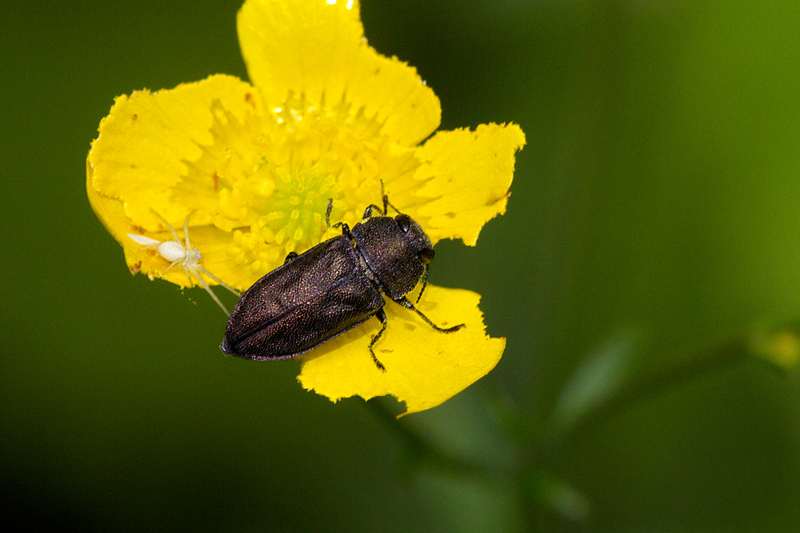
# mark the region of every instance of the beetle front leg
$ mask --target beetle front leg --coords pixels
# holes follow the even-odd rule
[[[373,347],[378,340],[382,335],[387,328],[388,320],[385,313],[382,308],[378,309],[375,315],[379,320],[381,322],[382,326],[379,332],[373,338],[369,345],[369,349],[372,357],[376,365],[380,370],[385,372],[385,368],[383,364],[378,360],[374,352]]]
[[[329,228],[342,228],[342,235],[346,236],[350,241],[354,242],[354,241],[350,233],[350,229],[348,225],[341,221],[332,225],[330,223],[330,216],[332,209],[332,203],[333,201],[331,197],[329,200],[326,212],[326,223]],[[287,256],[287,262],[289,260]]]
[[[372,217],[372,211],[374,210],[378,212],[381,216],[388,216],[388,196],[385,194],[383,180],[380,180],[381,186],[381,195],[383,202],[383,210],[378,206],[374,204],[368,205],[363,215],[362,222]]]
[[[372,217],[373,210],[377,211],[382,217],[386,213],[380,207],[374,204],[371,204],[366,207],[364,214],[362,218],[362,222],[367,220]]]
[[[448,328],[441,328],[433,322],[413,305],[405,296],[404,296],[393,301],[408,309],[412,310],[420,316],[423,320],[437,331],[445,333],[453,333],[465,327],[465,324],[461,324]]]
[[[344,236],[345,235],[349,234],[349,227],[343,222],[339,222],[331,225],[330,220],[333,204],[333,199],[329,198],[325,216],[327,228],[337,228],[342,227]],[[376,204],[370,204],[365,210],[362,220],[362,222],[372,217],[372,209],[377,210],[382,215],[384,214]]]

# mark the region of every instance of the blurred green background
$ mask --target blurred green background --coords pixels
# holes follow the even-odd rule
[[[495,371],[460,396],[430,411],[387,424],[358,398],[334,404],[298,386],[296,361],[261,365],[220,354],[224,317],[202,289],[182,293],[170,284],[129,276],[120,249],[92,213],[85,196],[85,156],[115,96],[141,88],[161,89],[223,72],[246,78],[234,26],[240,0],[147,2],[13,2],[0,10],[0,136],[3,187],[0,202],[0,334],[0,500],[5,521],[18,526],[77,526],[87,530],[206,530],[445,531],[794,530],[800,523],[800,387],[796,373],[782,375],[760,361],[745,360],[651,386],[646,377],[746,335],[755,324],[800,319],[800,5],[795,1],[408,1],[363,0],[362,16],[370,45],[413,64],[442,101],[444,130],[510,120],[523,126],[529,143],[519,157],[508,213],[487,224],[475,249],[448,242],[439,244],[431,282],[479,291],[490,334],[509,338],[506,354]],[[623,373],[640,391],[593,415],[587,404],[613,394]]]

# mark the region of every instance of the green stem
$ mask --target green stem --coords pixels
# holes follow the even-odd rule
[[[418,433],[414,431],[405,423],[397,419],[380,399],[373,399],[366,402],[367,406],[389,431],[395,435],[401,443],[411,461],[418,464],[423,464],[454,473],[471,475],[483,477],[488,475],[487,471],[478,465],[453,456],[445,452]]]

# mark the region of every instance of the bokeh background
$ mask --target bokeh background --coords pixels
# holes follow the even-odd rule
[[[362,16],[370,45],[413,64],[443,102],[443,129],[514,120],[525,130],[529,145],[519,154],[508,213],[486,225],[476,248],[440,242],[432,282],[479,291],[490,334],[509,338],[505,356],[492,373],[451,402],[393,424],[359,398],[333,403],[298,386],[298,362],[261,364],[225,357],[218,351],[225,317],[200,288],[182,293],[170,284],[129,276],[120,248],[97,221],[85,196],[85,155],[115,96],[141,88],[161,89],[223,72],[247,78],[234,27],[240,0],[104,2],[10,2],[0,9],[0,339],[0,499],[3,521],[21,527],[79,527],[86,530],[206,530],[445,531],[794,530],[800,523],[800,383],[795,372],[782,373],[754,358],[696,366],[656,379],[685,359],[713,354],[758,326],[800,319],[800,6],[795,0],[735,1],[619,0],[615,1],[363,0]],[[595,412],[587,407],[607,397],[618,398]],[[618,394],[622,374],[636,393]]]

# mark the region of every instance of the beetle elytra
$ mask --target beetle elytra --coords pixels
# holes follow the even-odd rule
[[[333,226],[342,228],[342,234],[319,244],[299,255],[290,252],[285,263],[258,280],[242,296],[230,316],[221,348],[226,354],[254,360],[278,360],[296,357],[353,328],[374,316],[381,322],[381,328],[369,344],[369,351],[377,367],[382,371],[386,368],[377,358],[373,348],[386,330],[388,322],[384,308],[384,295],[400,305],[415,312],[430,326],[443,333],[451,333],[463,328],[464,324],[448,328],[439,327],[418,310],[406,296],[422,279],[423,285],[420,298],[427,282],[428,266],[434,256],[433,244],[418,223],[392,206],[399,215],[388,217],[389,198],[383,194],[383,210],[375,205],[368,206],[361,221],[351,229],[342,222]],[[326,216],[329,228],[332,203],[330,199]],[[372,216],[376,210],[381,216]]]

